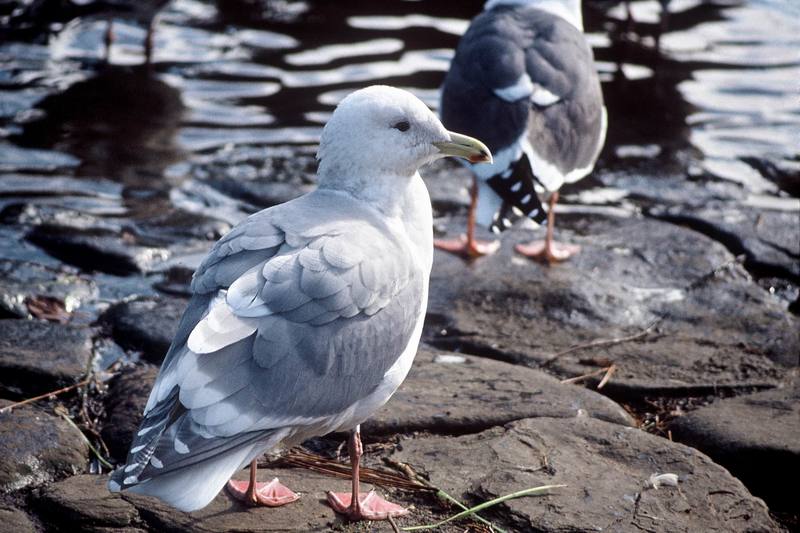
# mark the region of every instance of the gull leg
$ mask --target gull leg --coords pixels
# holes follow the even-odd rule
[[[359,481],[360,459],[363,453],[363,449],[360,437],[360,426],[356,426],[351,434],[349,444],[349,451],[352,467],[352,493],[340,493],[328,492],[327,497],[328,502],[336,512],[346,515],[351,521],[370,520],[383,520],[407,514],[407,510],[396,504],[387,501],[372,491],[366,494],[361,494]]]
[[[238,499],[252,505],[262,505],[270,507],[276,507],[290,503],[298,499],[298,495],[280,483],[277,477],[267,483],[256,482],[257,463],[255,459],[251,462],[249,481],[230,480],[227,485],[228,490],[234,498]]]
[[[547,223],[545,241],[538,240],[527,244],[518,244],[515,248],[517,252],[530,258],[548,263],[549,264],[565,261],[580,251],[580,246],[553,241],[553,232],[555,216],[555,204],[557,203],[559,195],[557,191],[551,194],[549,201],[548,221]]]
[[[108,63],[110,62],[111,54],[111,49],[113,42],[114,38],[113,27],[113,20],[110,18],[107,22],[106,29],[104,34],[105,52],[105,62]]]
[[[147,66],[151,65],[153,49],[154,29],[154,21],[151,21],[148,27],[147,32],[144,43],[145,63]]]
[[[467,230],[467,234],[455,239],[434,239],[434,246],[445,251],[449,252],[469,258],[476,258],[485,255],[489,255],[498,250],[500,244],[499,241],[480,241],[475,238],[476,213],[478,194],[478,187],[477,178],[473,178],[473,183],[470,190],[470,206],[468,211]]]

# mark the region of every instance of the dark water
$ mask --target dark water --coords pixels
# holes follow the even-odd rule
[[[113,237],[143,248],[143,277],[103,267],[97,279],[101,301],[151,291],[171,266],[192,266],[216,237],[248,212],[311,186],[315,141],[337,101],[353,89],[380,82],[410,89],[435,109],[438,89],[459,37],[483,2],[405,1],[355,2],[223,1],[175,0],[162,12],[157,25],[153,66],[142,67],[144,29],[118,19],[110,66],[103,63],[103,20],[73,21],[43,44],[5,42],[0,51],[0,256],[57,267],[56,257],[89,271],[92,258],[43,253],[29,233],[32,226],[45,224]],[[784,222],[800,216],[800,4],[790,0],[711,3],[686,0],[673,0],[659,51],[654,44],[661,27],[658,1],[633,3],[633,21],[627,20],[623,6],[597,0],[585,8],[586,25],[602,77],[609,114],[609,138],[595,173],[567,195],[565,211],[600,209],[623,215],[649,209],[667,197],[683,204],[713,196],[731,206],[780,213]]]

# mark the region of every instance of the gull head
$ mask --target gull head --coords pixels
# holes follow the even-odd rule
[[[341,101],[323,131],[317,157],[320,161],[319,173],[322,180],[327,176],[413,176],[420,167],[436,159],[447,156],[463,157],[474,163],[483,161],[491,162],[491,153],[484,144],[473,138],[447,131],[433,112],[416,97],[407,91],[387,86],[371,86],[351,93]]]

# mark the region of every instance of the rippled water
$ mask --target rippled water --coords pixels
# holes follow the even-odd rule
[[[204,248],[179,239],[186,235],[212,239],[248,212],[312,186],[303,179],[314,166],[314,145],[336,102],[353,89],[378,82],[409,88],[435,109],[438,89],[459,37],[483,2],[388,1],[372,2],[207,1],[175,0],[158,17],[152,69],[142,65],[144,29],[119,19],[115,24],[116,40],[108,67],[102,61],[104,20],[73,21],[43,44],[8,42],[0,45],[0,213],[12,225],[0,226],[0,246],[4,257],[30,259],[36,251],[19,244],[20,205],[35,204],[34,219],[75,225],[81,214],[92,218],[84,225],[122,234],[131,231],[142,245],[171,248],[170,257],[199,255]],[[744,205],[800,213],[800,99],[800,8],[794,0],[754,0],[749,2],[672,0],[666,31],[655,48],[661,7],[656,0],[632,3],[633,21],[628,21],[623,6],[610,0],[590,2],[585,11],[587,31],[596,55],[610,116],[609,138],[594,176],[582,183],[566,203],[610,205],[625,212],[624,198],[638,178],[667,195],[675,193],[656,183],[663,175],[720,191]],[[210,216],[222,225],[190,218],[191,213]]]

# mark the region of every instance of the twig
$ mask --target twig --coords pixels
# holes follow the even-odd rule
[[[662,321],[663,317],[659,317],[653,321],[644,329],[638,333],[622,337],[607,339],[599,339],[587,343],[576,345],[551,355],[550,357],[540,364],[540,367],[546,367],[559,358],[570,353],[586,349],[619,344],[636,340],[645,336],[651,332],[653,328]]]
[[[589,373],[561,380],[561,384],[572,384],[581,382],[588,378],[600,375],[600,374],[607,373],[612,366],[601,368]]]
[[[387,515],[387,519],[391,526],[394,533],[400,533],[401,530],[399,528],[394,519],[390,514],[388,517]]]
[[[410,480],[418,482],[427,486],[434,487],[428,481],[422,478],[412,469],[410,465],[385,457],[384,456],[383,461],[390,466],[404,473]],[[458,500],[443,490],[436,488],[437,491],[436,496],[441,499],[448,501],[463,510],[468,510],[468,508]],[[506,533],[506,531],[494,525],[493,523],[477,514],[472,517],[487,526],[491,531],[495,531],[499,533]]]
[[[403,531],[416,531],[432,529],[437,529],[446,524],[452,521],[460,519],[509,500],[526,496],[533,496],[554,488],[559,488],[566,487],[566,485],[545,485],[542,486],[530,488],[502,496],[488,501],[463,511],[443,520],[433,524],[405,527],[404,526]]]
[[[44,399],[50,398],[55,396],[72,390],[85,385],[87,385],[95,378],[91,377],[75,384],[47,393],[41,395],[17,402],[2,408],[0,408],[0,414],[2,414],[10,411],[17,407],[31,403]]]
[[[91,443],[80,428],[76,425],[64,408],[59,405],[53,410],[60,416],[70,425],[77,430],[86,444],[102,464],[111,470],[115,469],[112,464],[102,457],[100,453]]]
[[[606,373],[597,386],[598,390],[602,389],[608,382],[613,374],[617,368],[615,364],[611,364],[607,369]]]

